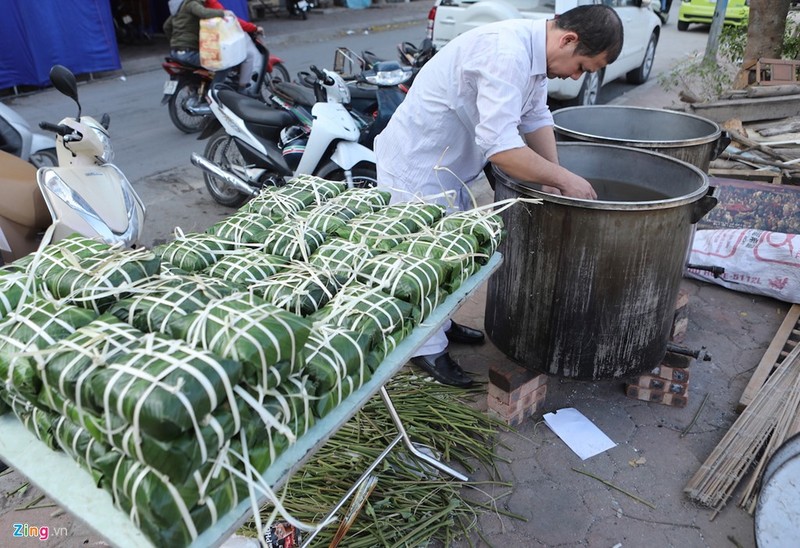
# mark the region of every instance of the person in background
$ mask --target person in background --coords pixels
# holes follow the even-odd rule
[[[200,66],[199,42],[200,20],[218,17],[236,17],[234,13],[228,10],[217,0],[183,0],[174,14],[165,21],[163,30],[170,40],[170,56],[184,63]],[[248,47],[247,56],[240,66],[239,73],[239,90],[253,96],[257,96],[257,91],[248,89],[257,62],[261,60],[261,55],[252,42],[248,40]],[[262,29],[247,21],[237,18],[243,30],[249,33],[263,33]],[[215,77],[214,84],[224,80],[225,71],[220,71]]]
[[[513,178],[538,184],[543,191],[581,199],[596,199],[596,194],[589,181],[559,166],[552,117],[547,104],[547,78],[579,78],[583,73],[601,70],[618,57],[623,43],[623,26],[616,12],[605,4],[575,7],[551,20],[512,19],[480,26],[459,36],[445,46],[420,70],[408,94],[375,142],[378,187],[392,192],[392,202],[419,200],[443,204],[450,212],[472,208],[473,197],[467,186],[478,179],[489,161]],[[448,353],[448,343],[481,344],[484,338],[483,332],[449,321],[441,331],[424,343],[411,361],[441,383],[465,387],[474,382]]]

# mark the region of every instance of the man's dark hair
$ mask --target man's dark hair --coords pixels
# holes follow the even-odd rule
[[[578,36],[578,44],[574,54],[592,57],[605,52],[609,64],[616,60],[621,50],[623,43],[623,29],[621,20],[615,10],[605,5],[584,5],[571,9],[556,17],[555,22],[557,27],[564,30],[575,32]]]

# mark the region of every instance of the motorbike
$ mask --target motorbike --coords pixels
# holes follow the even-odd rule
[[[19,157],[37,167],[57,165],[57,156],[52,138],[34,131],[24,119],[15,111],[3,103],[0,103],[0,150],[4,151]]]
[[[202,67],[187,64],[167,56],[162,65],[168,76],[163,89],[162,105],[167,103],[171,120],[178,129],[186,133],[195,133],[201,131],[211,113],[207,100],[208,91],[216,73]],[[271,54],[260,35],[250,35],[262,57],[261,63],[257,63],[258,69],[253,75],[253,84],[265,101],[270,98],[269,88],[277,82],[290,82],[290,74],[280,58]],[[237,80],[236,70],[230,70],[227,75],[227,79]]]
[[[215,86],[208,97],[215,118],[204,130],[199,139],[210,138],[203,155],[192,154],[191,162],[203,170],[206,186],[215,201],[228,207],[238,207],[266,186],[281,186],[288,177],[309,174],[336,181],[347,181],[349,187],[373,187],[377,179],[374,152],[359,143],[361,123],[344,107],[349,100],[349,89],[339,74],[312,66],[312,70],[317,77],[313,106],[308,107],[306,94],[311,90],[299,84],[279,83],[275,87],[272,103],[279,108],[268,107],[256,100],[243,96],[221,86]]]
[[[57,64],[50,71],[51,82],[59,92],[74,100],[78,108],[77,117],[66,117],[58,123],[40,122],[40,128],[55,133],[58,166],[34,168],[23,161],[8,154],[0,155],[0,196],[0,262],[11,262],[35,251],[40,245],[54,242],[76,233],[112,244],[135,247],[140,237],[145,215],[145,206],[123,173],[113,163],[113,151],[107,130],[111,118],[105,113],[100,121],[88,116],[82,116],[75,77],[69,69]]]
[[[307,19],[308,13],[313,6],[314,5],[306,0],[287,0],[286,5],[288,11],[291,16],[298,16],[305,20]]]

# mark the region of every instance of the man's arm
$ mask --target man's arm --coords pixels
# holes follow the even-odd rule
[[[528,146],[516,148],[494,154],[488,159],[509,176],[515,179],[537,183],[543,185],[543,191],[581,199],[597,199],[596,194],[590,183],[583,178],[558,165],[558,161],[555,137],[552,126],[546,126],[525,135],[525,140]]]

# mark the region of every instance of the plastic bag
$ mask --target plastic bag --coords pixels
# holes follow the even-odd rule
[[[711,272],[691,268],[687,270],[687,276],[723,286],[738,291],[766,296],[790,303],[800,303],[800,235],[765,231],[752,229],[728,229],[724,230],[700,230],[696,232],[689,261],[692,265],[715,266],[723,267],[726,271],[718,278],[714,278]]]
[[[200,23],[199,46],[200,62],[204,68],[214,71],[223,70],[240,64],[246,56],[248,37],[241,27],[237,19],[228,17],[218,18],[201,19]]]

